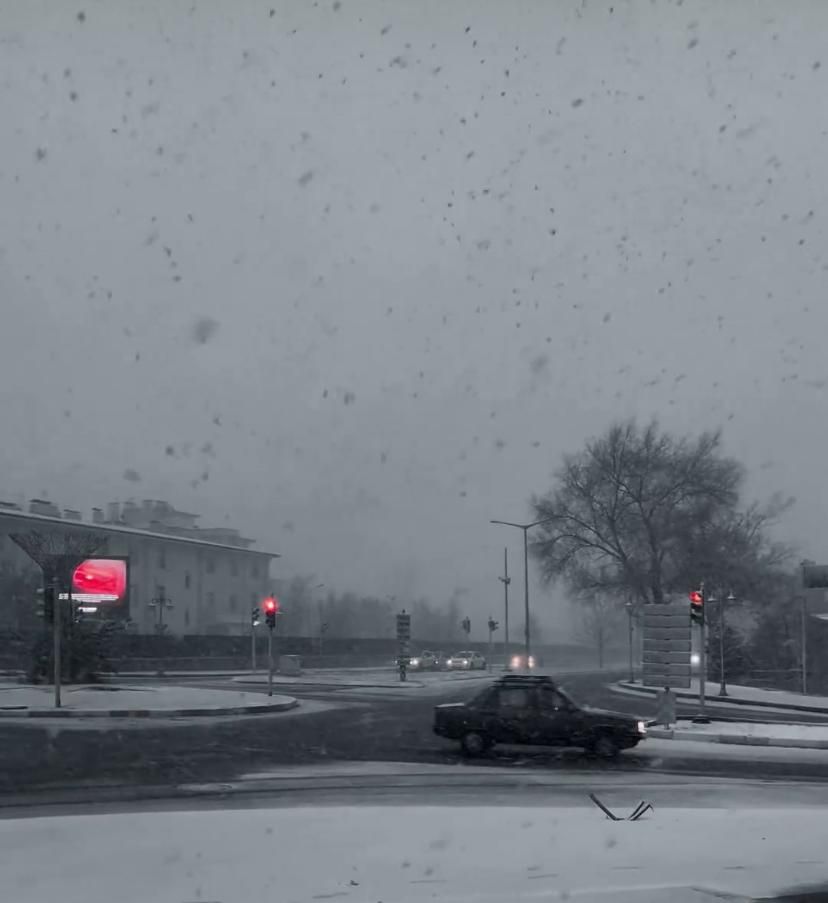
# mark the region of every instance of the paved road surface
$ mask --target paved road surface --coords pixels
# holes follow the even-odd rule
[[[398,762],[457,765],[465,769],[486,768],[517,772],[541,768],[571,776],[622,775],[627,782],[651,774],[700,775],[765,779],[824,780],[828,777],[828,753],[780,750],[763,751],[759,759],[755,750],[649,740],[614,762],[599,762],[576,750],[561,751],[496,748],[491,756],[472,764],[462,760],[456,745],[435,737],[431,730],[433,706],[442,698],[327,686],[280,686],[280,691],[326,705],[311,714],[215,720],[208,724],[191,721],[176,727],[107,725],[105,730],[90,731],[38,725],[0,724],[0,806],[7,795],[81,782],[89,787],[172,786],[184,784],[233,782],[243,772],[266,771],[278,766],[338,762]],[[580,701],[633,714],[650,714],[647,701],[614,695],[605,689],[606,676],[593,674],[569,677],[565,684]],[[444,699],[461,699],[479,691],[480,684],[447,686]],[[226,682],[210,680],[196,685],[227,686]]]

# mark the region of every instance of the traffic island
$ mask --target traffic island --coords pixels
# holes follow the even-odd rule
[[[828,726],[805,724],[741,722],[714,722],[704,724],[681,720],[673,727],[649,726],[647,733],[648,738],[658,739],[751,746],[811,749],[828,749]]]
[[[13,685],[0,688],[0,719],[132,718],[158,719],[266,714],[290,710],[299,704],[294,697],[283,695],[266,697],[259,693],[230,690],[205,689],[170,686],[119,686],[107,685],[93,685],[67,686],[62,688],[62,704],[59,709],[54,707],[54,688],[50,686],[30,685]]]

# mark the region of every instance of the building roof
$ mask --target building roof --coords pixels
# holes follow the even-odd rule
[[[22,521],[31,521],[33,526],[38,524],[64,527],[70,530],[84,529],[89,532],[112,533],[138,537],[191,544],[206,548],[226,550],[274,558],[282,557],[276,553],[267,552],[242,546],[215,542],[194,537],[165,532],[155,532],[108,523],[93,523],[31,513],[3,506],[0,510],[0,520],[7,517]]]

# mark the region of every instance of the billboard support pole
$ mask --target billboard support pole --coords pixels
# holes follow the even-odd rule
[[[61,671],[62,667],[61,658],[61,604],[59,588],[57,588],[54,594],[55,599],[54,603],[53,626],[53,655],[54,677],[54,708],[61,708]],[[71,577],[70,575],[69,597],[71,605]],[[54,574],[52,580],[54,585],[55,579]]]

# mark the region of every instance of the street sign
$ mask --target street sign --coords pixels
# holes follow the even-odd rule
[[[824,589],[828,588],[828,565],[822,565],[808,564],[802,566],[802,584],[804,589]]]
[[[681,602],[674,604],[648,604],[643,607],[643,681],[645,686],[685,688],[690,686],[690,668],[691,634],[690,618],[686,603]]]
[[[411,616],[403,610],[403,611],[396,616],[396,628],[398,648],[398,655],[397,660],[401,681],[405,681],[410,656]]]
[[[404,612],[396,615],[396,622],[397,640],[410,640],[411,622],[411,615]]]

